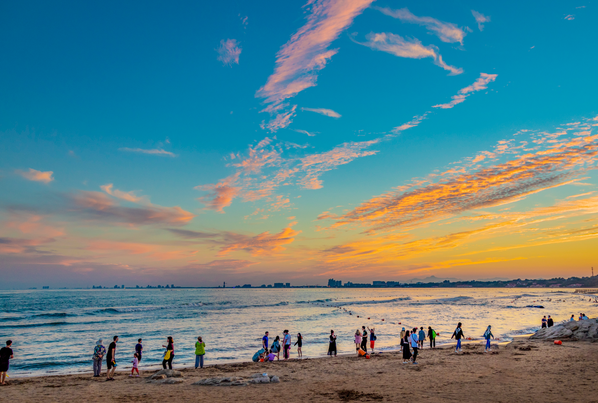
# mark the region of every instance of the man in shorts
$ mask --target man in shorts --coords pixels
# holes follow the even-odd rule
[[[8,340],[6,343],[6,347],[0,348],[0,385],[5,385],[6,378],[9,367],[9,360],[13,358],[13,350],[11,349],[12,341]]]
[[[119,338],[118,336],[113,336],[113,342],[109,346],[106,358],[107,366],[107,381],[111,381],[114,380],[114,375],[116,366],[117,366],[115,357],[116,349],[116,344]]]

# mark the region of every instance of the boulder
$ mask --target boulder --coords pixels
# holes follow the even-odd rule
[[[266,383],[270,383],[270,378],[267,376],[259,376],[261,377],[256,377],[252,378],[247,382],[253,384]]]
[[[273,383],[280,383],[280,380],[278,376],[273,376],[270,378],[270,382]]]
[[[174,378],[167,378],[159,382],[161,384],[176,384],[183,383],[184,381],[184,379],[180,378],[176,378],[172,377]]]
[[[275,383],[279,383],[280,381],[279,377],[275,376],[270,376],[266,374],[254,374],[247,378],[239,377],[219,377],[202,379],[198,381],[193,383],[193,385],[204,386],[245,386],[249,384]]]
[[[587,319],[589,320],[577,321],[571,321],[558,324],[552,327],[539,329],[535,334],[530,337],[531,339],[550,340],[560,339],[558,340],[587,341],[598,341],[598,322],[594,319]]]
[[[181,377],[183,376],[181,372],[179,371],[167,369],[163,369],[155,373],[152,377],[157,376],[164,375],[169,378],[174,377]]]

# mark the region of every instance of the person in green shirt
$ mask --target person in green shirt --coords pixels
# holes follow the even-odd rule
[[[204,364],[205,347],[205,343],[203,341],[201,336],[200,336],[195,344],[195,348],[196,348],[195,352],[196,356],[195,363],[195,369],[199,368],[197,367],[203,368]]]

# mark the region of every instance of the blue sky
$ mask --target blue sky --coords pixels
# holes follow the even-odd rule
[[[596,2],[510,2],[493,5],[470,2],[323,1],[307,2],[177,2],[106,2],[102,4],[27,2],[5,4],[0,15],[0,45],[5,62],[0,65],[0,220],[5,224],[1,233],[6,259],[0,271],[26,267],[34,273],[56,270],[56,282],[86,286],[97,270],[108,268],[124,281],[141,274],[157,282],[166,268],[188,285],[216,284],[224,279],[260,282],[280,275],[280,280],[323,284],[333,275],[355,280],[375,278],[403,279],[427,271],[437,275],[477,278],[517,275],[542,276],[537,242],[516,256],[486,255],[493,263],[463,262],[455,249],[469,247],[460,243],[437,258],[420,254],[364,262],[349,254],[340,267],[329,254],[388,235],[364,231],[361,223],[350,229],[333,223],[360,206],[437,171],[445,170],[511,139],[519,141],[521,134],[543,136],[573,122],[575,130],[557,138],[565,143],[583,132],[594,135],[597,114],[594,46],[598,35],[592,27],[597,15]],[[593,192],[594,178],[590,155],[582,167],[573,163],[557,168],[563,174],[544,189],[534,181],[532,194],[513,194],[513,209],[554,206],[568,197]],[[391,227],[398,244],[460,233],[471,228],[460,227],[443,236],[444,224],[424,223],[422,228]],[[168,230],[173,225],[191,231],[212,233],[212,238],[184,238]],[[479,208],[464,208],[446,217],[453,220],[480,213]],[[547,136],[532,153],[553,149],[555,138]],[[168,254],[157,264],[142,244]],[[494,159],[493,164],[511,161],[519,155],[515,150]],[[494,194],[509,194],[517,184],[503,183]],[[119,209],[108,216],[98,200]],[[576,218],[570,218],[561,226],[578,230]],[[484,244],[507,241],[485,234]],[[479,172],[480,166],[468,166],[460,174]],[[554,173],[554,167],[538,173],[537,180]],[[557,275],[566,267],[554,264],[549,273]],[[14,278],[14,286],[25,285],[27,278]],[[592,243],[591,237],[580,240],[580,249]],[[561,185],[576,177],[582,185]],[[336,216],[317,218],[327,211]],[[137,214],[149,214],[141,222]]]

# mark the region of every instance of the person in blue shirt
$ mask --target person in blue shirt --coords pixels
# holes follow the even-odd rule
[[[268,341],[269,343],[269,332],[267,331],[266,330],[265,334],[262,339],[262,345],[263,349],[268,350],[269,346]]]
[[[423,327],[422,325],[418,333],[418,339],[421,350],[424,346],[425,337],[426,339],[426,334]]]
[[[413,350],[413,354],[412,361],[413,359],[413,364],[417,364],[417,361],[416,361],[418,353],[419,345],[419,341],[417,333],[418,329],[417,328],[413,328],[410,336],[410,340],[411,346]]]

